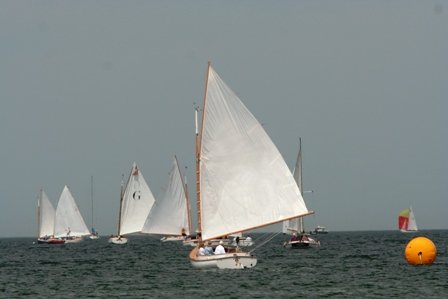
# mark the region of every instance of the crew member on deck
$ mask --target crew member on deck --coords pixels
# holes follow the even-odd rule
[[[214,255],[215,253],[215,255],[218,254],[225,254],[226,252],[224,247],[223,246],[223,242],[222,239],[219,243],[219,244],[215,249]]]

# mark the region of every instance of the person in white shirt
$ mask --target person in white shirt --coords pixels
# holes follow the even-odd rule
[[[215,249],[214,255],[215,254],[223,254],[227,253],[225,251],[225,249],[222,244],[223,244],[223,241],[220,241],[218,246]]]
[[[204,247],[201,246],[199,249],[198,254],[199,256],[203,256],[207,254],[206,253]]]

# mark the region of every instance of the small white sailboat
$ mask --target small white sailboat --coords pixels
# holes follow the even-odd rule
[[[48,197],[42,188],[39,193],[38,202],[37,216],[38,222],[38,235],[37,244],[63,244],[66,242],[59,238],[54,238],[54,228],[55,210]]]
[[[199,133],[197,117],[198,111],[196,109],[196,163],[198,227],[199,235],[198,246],[191,251],[189,256],[192,266],[196,268],[221,268],[234,269],[253,268],[257,263],[257,258],[250,252],[243,252],[240,247],[228,247],[224,253],[211,255],[201,255],[200,247],[207,241],[273,224],[312,213],[307,209],[296,183],[282,156],[261,125],[241,101],[212,68],[209,62],[206,78],[201,128]]]
[[[283,233],[292,236],[289,240],[284,242],[283,246],[290,248],[297,248],[320,247],[320,242],[313,237],[306,233],[305,234],[304,220],[304,216],[293,219],[287,220],[283,222]],[[293,176],[300,190],[303,199],[304,194],[303,189],[302,166],[302,149],[301,138],[299,138],[299,149],[295,167],[293,172]]]
[[[125,244],[129,241],[124,235],[141,232],[147,217],[155,201],[152,193],[141,172],[134,162],[126,185],[123,191],[123,182],[121,186],[119,213],[118,230],[117,235],[110,238],[108,242],[119,245]]]
[[[55,237],[62,238],[68,243],[74,243],[79,242],[83,240],[83,236],[86,236],[90,234],[89,230],[86,225],[84,220],[72,195],[68,187],[66,185],[62,192],[56,209],[54,229],[55,233]]]
[[[184,240],[187,235],[190,235],[191,229],[191,224],[189,207],[188,194],[186,189],[186,185],[183,181],[178,162],[176,157],[174,157],[169,175],[168,184],[162,195],[157,198],[146,220],[142,230],[143,233],[150,234],[165,235],[160,241],[179,241]]]
[[[418,230],[414,214],[412,207],[405,209],[400,212],[398,218],[398,227],[401,232],[417,232]]]
[[[97,231],[95,230],[94,225],[94,210],[93,193],[93,176],[91,176],[91,233],[89,237],[90,239],[94,240],[99,239],[99,235]]]

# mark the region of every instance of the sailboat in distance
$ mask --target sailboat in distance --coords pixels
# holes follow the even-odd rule
[[[304,217],[302,216],[297,218],[284,221],[283,224],[283,233],[292,236],[289,240],[284,242],[283,246],[290,248],[301,248],[318,247],[320,246],[320,242],[305,232],[304,221]],[[293,172],[293,176],[296,182],[303,197],[304,192],[303,189],[302,162],[302,145],[301,138],[299,138],[299,149],[295,167]]]
[[[225,253],[219,244],[213,255],[203,255],[202,245],[207,241],[281,222],[290,219],[310,214],[290,170],[278,150],[261,125],[236,95],[217,74],[209,62],[207,71],[200,132],[196,125],[196,174],[198,222],[197,226],[199,237],[198,246],[189,253],[190,263],[197,268],[218,268],[239,269],[255,267],[258,259],[250,252],[244,252],[238,246],[225,248]]]
[[[142,230],[142,233],[164,235],[161,241],[177,241],[184,240],[187,235],[190,235],[191,229],[191,224],[188,197],[187,190],[180,171],[178,162],[176,157],[174,157],[169,175],[168,184],[162,195],[158,197],[153,205]]]
[[[83,236],[86,236],[90,234],[90,232],[81,214],[73,196],[69,190],[68,186],[64,186],[64,188],[62,192],[56,209],[55,218],[55,237],[62,238],[68,243],[74,243],[79,242],[83,240]]]
[[[91,233],[89,237],[89,238],[93,240],[95,239],[99,239],[99,235],[97,231],[95,230],[94,225],[94,210],[93,193],[93,176],[91,176]]]
[[[123,181],[121,185],[120,196],[118,230],[117,235],[110,238],[108,242],[115,244],[125,244],[129,241],[124,235],[141,232],[147,217],[155,201],[152,193],[141,172],[134,162],[126,185],[123,191]]]
[[[39,193],[38,202],[38,209],[37,213],[38,225],[38,235],[37,244],[63,244],[66,242],[60,238],[54,238],[54,230],[55,210],[48,197],[42,188]]]
[[[416,232],[419,230],[418,229],[412,207],[403,210],[399,213],[398,220],[398,227],[401,232]]]

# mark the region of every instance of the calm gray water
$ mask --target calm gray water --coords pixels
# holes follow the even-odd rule
[[[448,287],[447,230],[421,231],[417,234],[405,234],[390,231],[372,232],[332,232],[327,235],[318,235],[322,245],[320,249],[284,249],[282,244],[286,237],[281,234],[255,252],[258,258],[258,264],[255,268],[242,270],[198,270],[192,268],[187,258],[190,248],[174,242],[163,243],[154,238],[146,237],[133,237],[126,246],[108,245],[106,236],[98,240],[87,240],[81,243],[56,246],[33,245],[34,239],[27,238],[15,239],[0,239],[0,298],[7,298],[209,298],[295,298],[299,297],[342,298],[448,298]],[[404,249],[409,240],[417,236],[427,236],[436,244],[438,252],[437,259],[433,265],[421,266],[409,266],[404,259]],[[256,241],[264,237],[260,234],[253,234]]]

